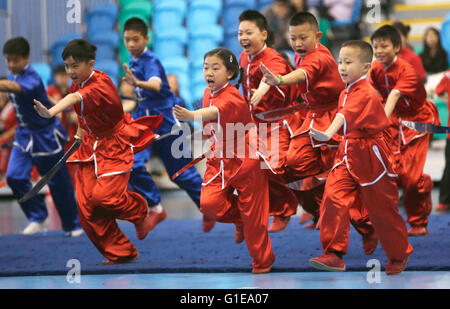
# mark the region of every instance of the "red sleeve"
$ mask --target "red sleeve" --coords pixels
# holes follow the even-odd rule
[[[414,96],[417,92],[417,86],[421,83],[418,79],[418,76],[414,70],[412,66],[404,62],[406,64],[400,68],[396,78],[396,82],[393,86],[392,90],[398,90],[402,95],[407,96]]]
[[[450,96],[450,70],[448,70],[445,74],[443,78],[442,78],[437,86],[435,91],[438,96],[442,96],[443,95],[447,92]]]
[[[301,70],[306,74],[306,79],[304,82],[300,83],[300,87],[302,92],[306,92],[313,88],[320,76],[323,68],[327,66],[321,58],[319,53],[313,57],[309,57],[303,61],[301,66],[296,69]]]

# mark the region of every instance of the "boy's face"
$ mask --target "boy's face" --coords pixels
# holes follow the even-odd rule
[[[322,36],[322,32],[316,31],[308,22],[303,24],[294,26],[289,26],[289,33],[290,43],[292,48],[301,58],[305,57],[307,53],[315,50],[318,43]]]
[[[127,30],[125,31],[124,32],[124,42],[127,49],[134,57],[136,57],[142,54],[142,53],[145,49],[149,41],[149,37],[147,33],[144,37],[140,32],[133,30]]]
[[[72,56],[68,57],[64,61],[65,68],[68,75],[72,80],[73,83],[77,85],[81,84],[83,82],[89,77],[93,70],[95,64],[95,60],[89,60],[88,62],[82,61],[75,61]]]
[[[18,74],[22,72],[28,64],[29,62],[29,57],[25,57],[18,55],[6,55],[6,63],[8,70],[14,74]]]
[[[255,22],[251,21],[243,21],[239,23],[238,36],[238,40],[245,54],[249,56],[254,55],[260,51],[263,48],[268,35],[268,31],[261,31],[258,27]]]
[[[400,46],[394,46],[391,40],[382,38],[377,38],[372,41],[374,52],[374,53],[376,60],[383,64],[384,65],[388,65],[392,63],[395,57],[400,50]]]
[[[359,56],[360,50],[361,49],[347,46],[340,49],[338,61],[338,68],[342,81],[347,84],[351,83],[355,81],[366,74],[370,68],[370,63],[362,63]]]
[[[56,85],[61,88],[67,87],[69,82],[69,78],[68,74],[64,73],[56,73],[54,77]]]

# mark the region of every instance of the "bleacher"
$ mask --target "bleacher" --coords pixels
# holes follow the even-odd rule
[[[274,0],[117,0],[116,3],[99,3],[89,8],[84,17],[86,28],[85,37],[98,47],[96,68],[106,72],[112,79],[116,85],[124,74],[121,63],[128,63],[129,55],[123,43],[123,24],[131,17],[139,17],[149,25],[149,39],[148,46],[162,62],[167,74],[174,74],[178,77],[181,95],[189,109],[193,108],[193,102],[201,100],[205,87],[202,70],[204,53],[209,50],[221,46],[228,48],[239,57],[241,48],[237,39],[238,25],[238,17],[243,10],[250,9],[260,10],[271,4]],[[334,55],[344,40],[367,36],[381,25],[399,20],[412,26],[409,41],[418,53],[422,49],[423,35],[426,27],[433,26],[441,30],[441,39],[445,49],[450,52],[450,2],[445,0],[437,0],[431,3],[421,0],[406,0],[393,5],[391,13],[375,24],[367,23],[362,15],[366,10],[366,1],[355,0],[350,20],[333,21],[325,26],[333,31],[334,37],[331,46]],[[67,33],[52,43],[49,49],[50,59],[49,65],[43,62],[32,64],[41,74],[46,85],[51,82],[51,68],[62,63],[61,54],[63,48],[71,39],[84,37],[81,33]],[[447,115],[446,103],[438,98],[433,99],[439,110],[442,120],[446,125]],[[313,12],[319,1],[307,1]],[[292,56],[292,51],[286,51]],[[436,137],[444,138],[444,135]]]

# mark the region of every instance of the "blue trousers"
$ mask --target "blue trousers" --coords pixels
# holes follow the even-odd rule
[[[160,202],[160,193],[150,174],[148,173],[145,165],[149,160],[153,151],[158,154],[164,165],[170,177],[192,160],[189,158],[174,158],[171,151],[171,147],[174,140],[179,137],[176,135],[172,135],[153,144],[145,150],[135,154],[134,159],[133,171],[131,173],[129,183],[133,186],[135,191],[147,199],[149,206],[154,206]],[[179,187],[186,191],[186,192],[198,207],[200,209],[200,196],[202,180],[194,165],[174,180],[174,181]]]
[[[19,199],[27,193],[32,187],[30,180],[30,175],[33,165],[35,165],[40,175],[45,175],[58,161],[63,155],[63,150],[54,155],[46,156],[31,156],[29,152],[25,152],[15,145],[11,152],[6,175],[8,185],[12,190],[15,197]],[[64,231],[70,231],[76,229],[81,228],[77,214],[77,204],[71,179],[66,165],[64,165],[48,183],[49,189],[57,210],[62,222],[62,227]],[[40,195],[36,195],[25,202],[20,204],[21,208],[30,222],[42,222],[46,219],[48,215],[44,197]]]

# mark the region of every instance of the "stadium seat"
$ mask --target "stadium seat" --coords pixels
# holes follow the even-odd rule
[[[440,36],[442,45],[448,54],[450,54],[450,13],[448,13],[445,18],[444,22],[442,24],[440,32]],[[450,57],[448,57],[449,59],[449,67],[450,65]]]
[[[251,9],[256,9],[256,4],[255,0],[225,0],[222,14],[222,22],[224,29],[237,31],[239,22],[238,20],[239,16],[244,10]]]
[[[226,31],[224,38],[224,44],[222,45],[228,49],[233,52],[233,54],[237,57],[238,61],[240,56],[242,49],[238,40],[238,35],[237,31],[229,31],[231,32]]]
[[[155,32],[182,27],[183,25],[185,14],[186,14],[187,4],[185,0],[164,0],[166,1],[157,2],[154,7],[153,28]]]
[[[118,84],[119,74],[119,63],[115,60],[99,60],[95,62],[95,64],[94,68],[104,72],[105,73],[109,76],[117,88]]]
[[[78,33],[69,33],[71,34],[67,34],[60,37],[52,44],[50,48],[51,64],[52,67],[63,64],[63,60],[61,56],[62,52],[67,44],[72,40],[75,39],[80,39],[82,38],[82,34]]]
[[[123,8],[126,6],[131,3],[138,2],[149,2],[152,0],[118,0],[118,3],[122,9]],[[153,2],[155,2],[154,0]]]
[[[33,69],[37,71],[37,72],[41,78],[44,84],[44,86],[46,89],[52,79],[52,70],[49,64],[42,62],[35,62],[37,63],[32,63],[30,64]]]
[[[127,5],[122,8],[119,19],[123,22],[122,24],[121,22],[121,30],[123,25],[123,24],[129,17],[129,15],[136,16],[141,18],[148,24],[152,17],[153,11],[153,6],[152,2],[139,1],[137,2],[132,2],[127,4]],[[128,18],[124,20],[122,16],[128,16]]]
[[[188,50],[189,56],[192,60],[199,59],[203,59],[205,53],[211,50],[220,46],[223,40],[223,28],[218,25],[208,25],[208,27],[199,28],[191,30],[189,43]]]
[[[156,32],[155,34],[154,51],[157,57],[161,59],[171,57],[183,57],[185,45],[187,41],[187,32],[185,28],[179,28],[175,29],[169,29],[162,31]]]
[[[91,10],[87,12],[87,31],[88,37],[96,33],[101,32],[109,31],[113,30],[118,17],[119,10],[117,5],[113,3],[104,3],[95,6]]]
[[[92,44],[96,45],[97,49],[97,53],[96,58],[97,60],[104,59],[115,60],[120,41],[120,38],[118,33],[114,31],[108,31],[110,32],[98,33],[89,38],[89,39]]]
[[[221,13],[222,5],[222,0],[191,0],[189,8],[187,18],[188,28],[193,29],[197,27],[200,27],[211,24],[217,24],[219,15]]]

